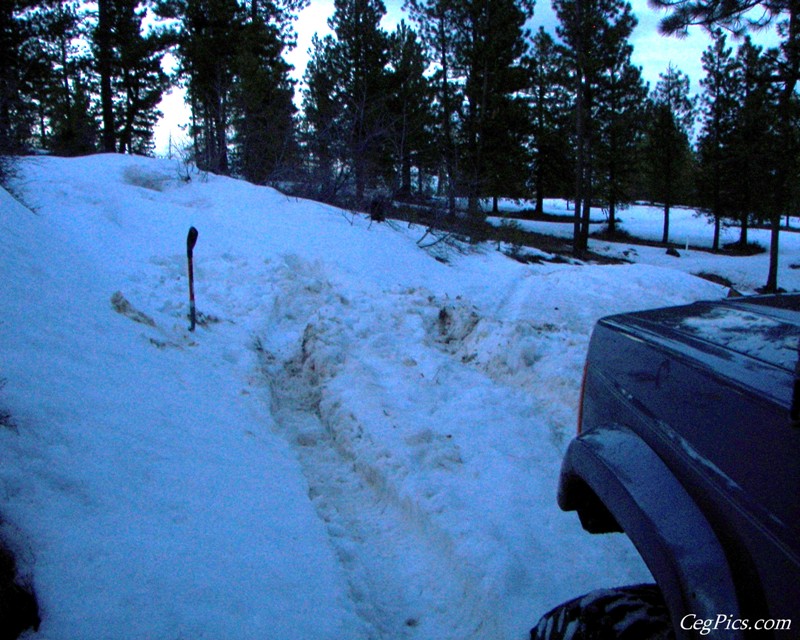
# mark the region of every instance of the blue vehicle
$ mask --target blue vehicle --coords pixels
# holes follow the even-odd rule
[[[583,382],[578,436],[571,442],[563,462],[557,499],[562,510],[577,511],[584,529],[592,533],[624,532],[630,537],[657,583],[596,592],[564,604],[546,614],[530,635],[537,640],[605,638],[800,638],[800,294],[730,299],[608,317],[599,321],[592,335]]]

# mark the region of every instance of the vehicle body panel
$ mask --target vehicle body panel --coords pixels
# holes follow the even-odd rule
[[[629,535],[658,580],[654,557],[665,550],[651,549],[652,538],[643,537],[625,513],[625,498],[608,490],[608,468],[614,468],[618,484],[634,487],[637,483],[668,498],[648,511],[656,529],[675,519],[670,509],[688,499],[696,508],[683,534],[688,540],[709,525],[721,553],[733,581],[740,616],[751,619],[774,618],[789,619],[800,613],[800,429],[791,417],[800,334],[800,295],[707,303],[615,316],[601,320],[593,333],[588,357],[582,408],[582,434],[571,445],[564,462],[559,499],[562,508],[582,510],[581,521],[606,523],[605,530],[613,530],[614,519]],[[642,441],[638,456],[650,451],[664,466],[642,467],[641,461],[607,447],[594,447],[597,460],[576,465],[581,449],[620,431]],[[676,603],[690,602],[686,593],[674,594],[665,592],[676,587],[674,583],[661,585],[674,618]],[[700,573],[687,576],[682,587],[697,592],[709,590]],[[581,486],[590,488],[599,500],[580,498]],[[681,545],[675,542],[667,552],[676,555]],[[682,558],[671,559],[680,567]]]

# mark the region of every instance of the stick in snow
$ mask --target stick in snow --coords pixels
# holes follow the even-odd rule
[[[196,324],[196,316],[194,290],[193,275],[193,250],[198,238],[198,230],[192,226],[188,232],[187,241],[188,274],[189,278],[190,317],[190,331],[194,331]]]

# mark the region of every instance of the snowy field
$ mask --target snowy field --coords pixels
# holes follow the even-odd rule
[[[12,425],[0,427],[0,507],[2,530],[39,597],[43,625],[36,639],[283,640],[315,639],[522,640],[547,608],[594,588],[647,581],[648,572],[624,536],[591,536],[582,532],[576,516],[558,511],[555,494],[560,459],[574,431],[579,382],[591,327],[598,318],[611,313],[723,297],[728,290],[690,274],[713,270],[748,291],[766,280],[766,255],[724,260],[692,250],[678,260],[649,249],[594,243],[593,250],[626,252],[636,265],[521,265],[488,246],[447,252],[445,263],[417,246],[424,229],[377,223],[313,202],[287,198],[272,190],[212,175],[184,182],[172,161],[108,155],[77,159],[25,159],[12,196],[0,189],[0,350],[0,408],[11,414]],[[200,231],[194,254],[199,327],[191,334],[187,324],[186,234],[191,224]],[[781,286],[800,289],[792,263],[800,260],[795,235],[785,234]],[[675,235],[701,233],[702,220],[674,218]]]
[[[703,250],[712,247],[714,229],[713,220],[690,209],[675,207],[670,212],[670,241],[678,245],[680,259],[665,254],[665,249],[590,239],[590,249],[598,254],[630,261],[675,269],[694,274],[707,273],[725,277],[740,293],[754,293],[767,283],[770,230],[750,228],[747,241],[757,243],[764,248],[765,254],[747,257],[715,255]],[[639,239],[660,242],[663,234],[663,207],[638,204],[617,212],[617,228]],[[780,252],[779,287],[789,292],[800,290],[800,233],[796,227],[790,231],[782,231],[779,244]],[[515,220],[524,229],[571,240],[573,236],[573,209],[565,201],[545,199],[543,213],[564,218],[564,222]],[[533,208],[533,202],[502,201],[501,209],[509,218],[490,217],[491,222],[498,225],[511,221],[520,210]],[[740,228],[731,226],[722,226],[719,245],[734,243],[739,240]],[[590,233],[602,230],[606,221],[603,211],[592,208]],[[797,219],[792,218],[793,225],[797,225]]]

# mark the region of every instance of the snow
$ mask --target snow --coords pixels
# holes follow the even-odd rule
[[[615,266],[517,263],[488,246],[448,250],[446,264],[416,245],[425,230],[395,223],[377,224],[357,215],[227,178],[194,174],[188,183],[174,162],[115,155],[74,159],[24,159],[13,197],[0,189],[0,344],[2,349],[0,407],[12,415],[13,427],[0,428],[0,509],[3,531],[40,600],[42,625],[37,638],[296,638],[521,639],[549,607],[594,589],[649,580],[648,571],[625,536],[584,534],[575,515],[558,511],[555,493],[561,458],[574,429],[581,371],[592,326],[604,314],[723,297],[727,289],[690,275],[701,257],[664,260],[637,246],[638,264]],[[185,239],[190,225],[200,230],[194,253],[198,328],[188,332]],[[766,276],[766,256],[734,260],[723,270],[730,275],[744,263],[741,287]]]
[[[676,207],[670,211],[670,240],[679,246],[679,258],[667,255],[663,248],[636,245],[623,241],[611,242],[590,238],[589,249],[595,253],[636,263],[644,263],[692,274],[713,274],[729,280],[741,294],[755,294],[767,282],[770,229],[750,228],[747,240],[764,248],[766,253],[745,257],[709,253],[713,239],[713,222],[710,218],[691,209]],[[617,228],[635,237],[660,243],[663,233],[663,207],[641,204],[636,204],[617,212]],[[800,230],[795,226],[790,230],[783,230],[780,237],[779,286],[788,291],[800,291]],[[574,211],[565,201],[545,199],[543,212],[564,220],[554,222],[519,219],[514,221],[524,229],[572,240]],[[533,203],[526,201],[503,201],[501,209],[509,218],[489,218],[495,224],[507,223],[524,210],[533,211]],[[739,241],[739,228],[723,224],[720,236],[720,246]],[[606,218],[603,210],[592,208],[590,234],[600,230],[605,226]],[[792,218],[793,226],[798,220]]]
[[[748,355],[793,372],[797,363],[798,351],[798,335],[786,330],[786,326],[777,320],[738,309],[730,309],[710,311],[695,318],[688,318],[679,323],[679,328],[694,336],[722,345],[727,349]]]

